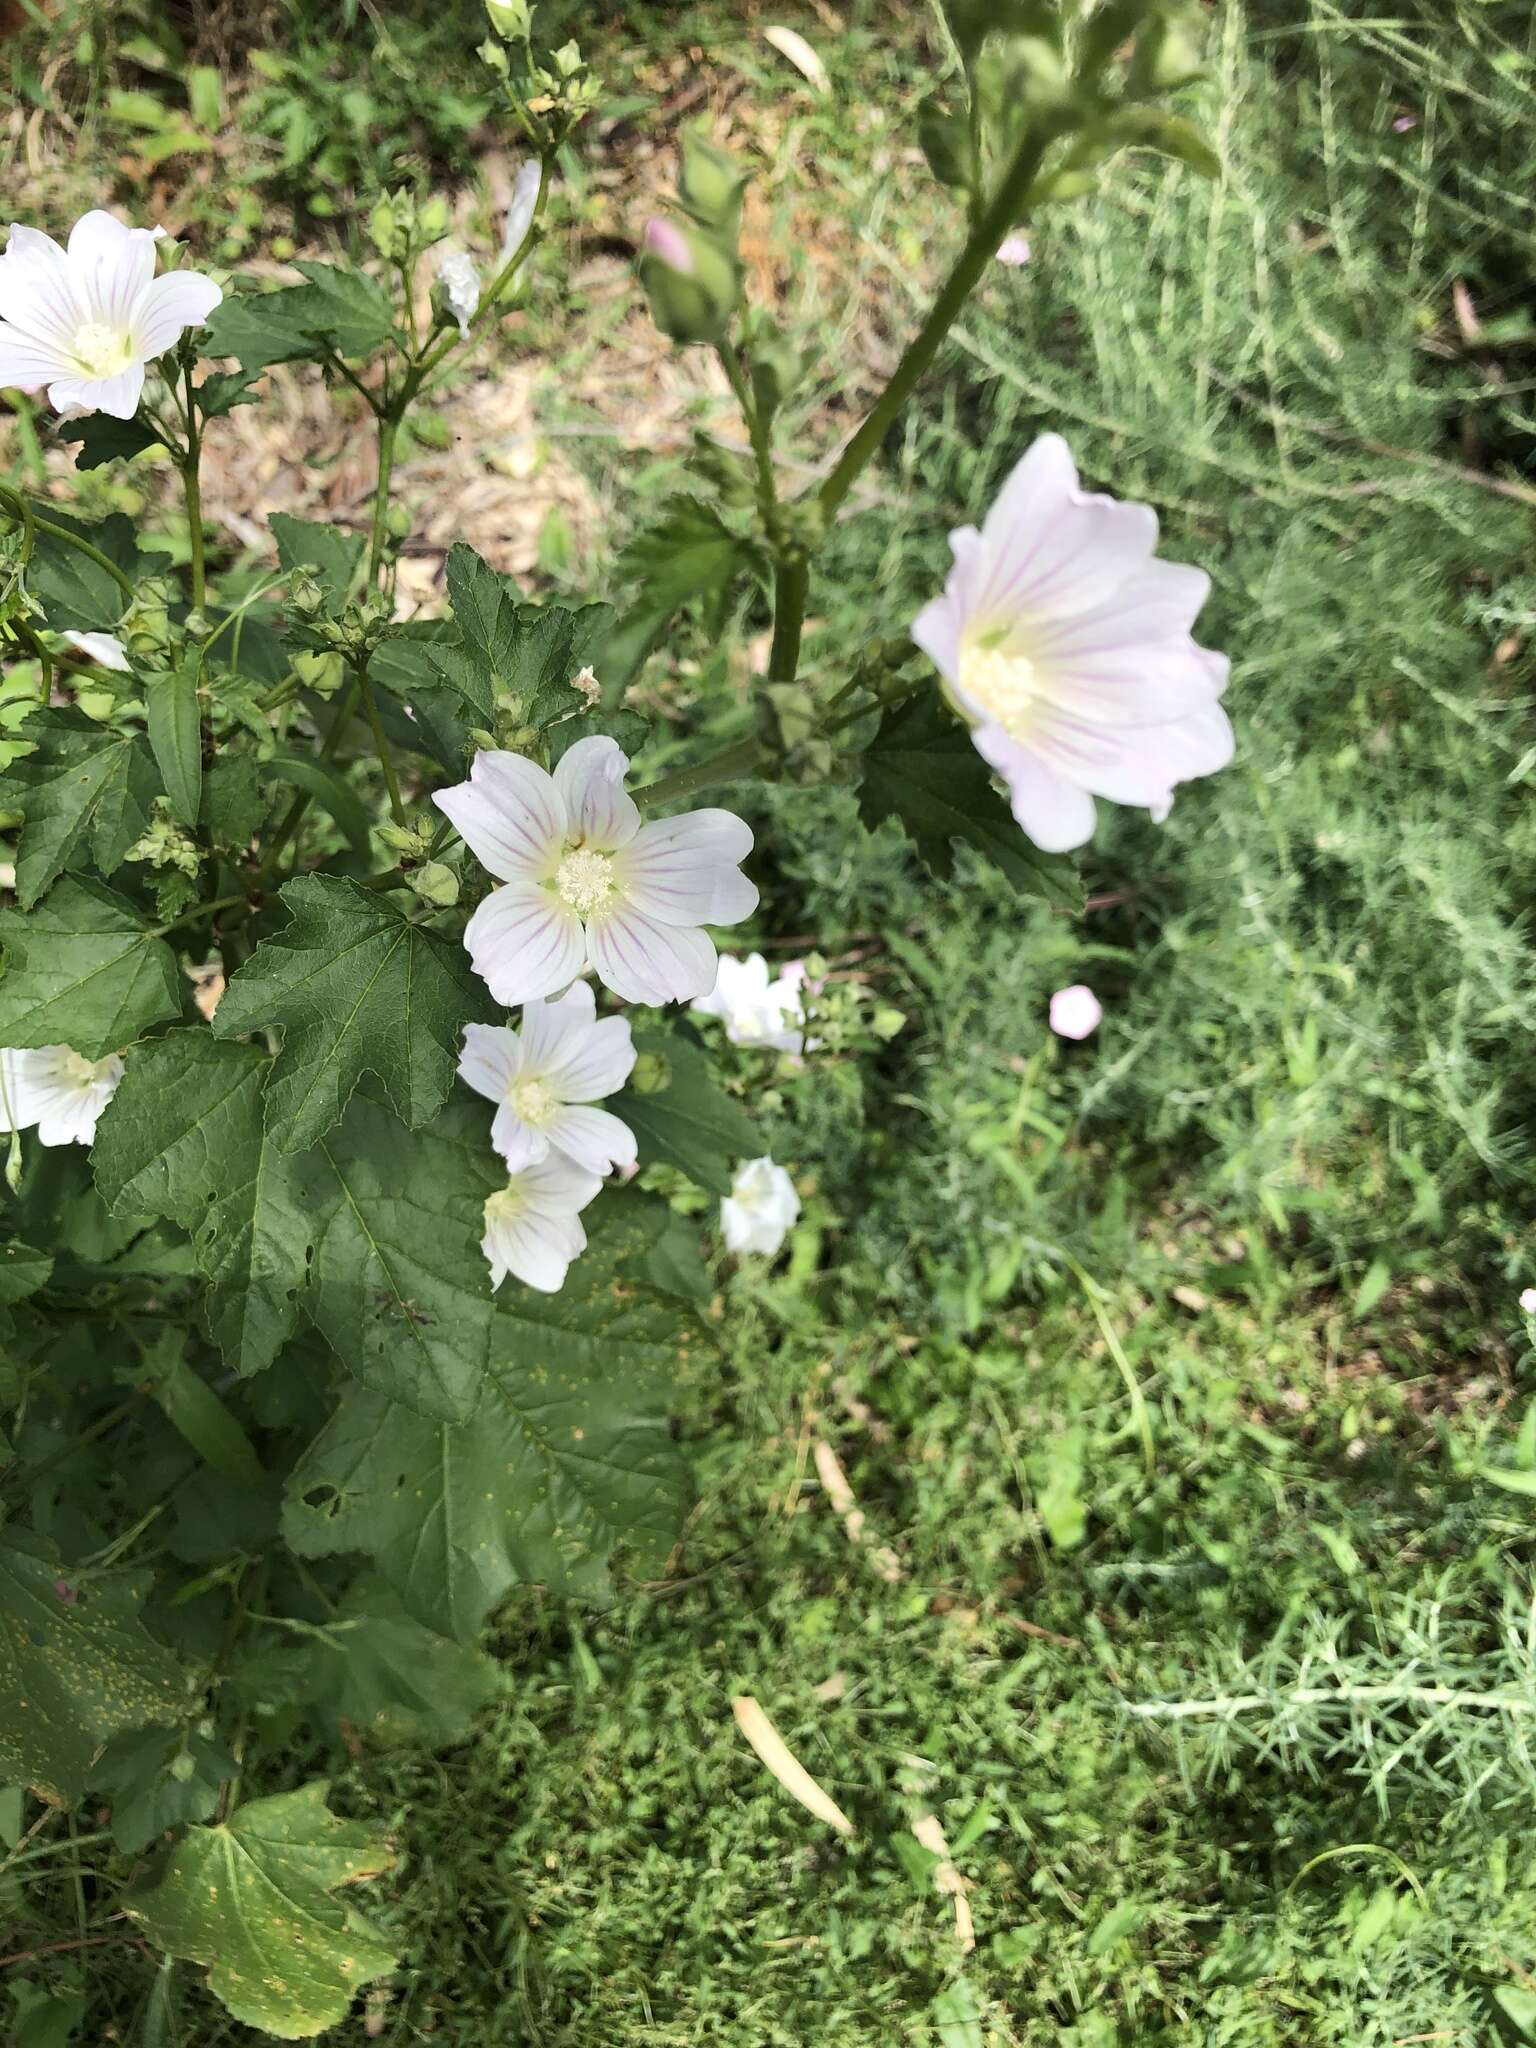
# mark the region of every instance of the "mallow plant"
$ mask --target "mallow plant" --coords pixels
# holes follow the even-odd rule
[[[24,1802],[17,1877],[67,1871],[82,1801],[120,1856],[79,1894],[82,1943],[127,1926],[146,1958],[146,2028],[197,1972],[237,2019],[286,2040],[323,2031],[401,1955],[352,1902],[396,1853],[297,1767],[343,1733],[451,1740],[507,1680],[479,1645],[486,1619],[517,1582],[591,1595],[610,1567],[661,1569],[692,1500],[668,1423],[669,1383],[712,1345],[714,1257],[771,1259],[799,1213],[792,1161],[774,1161],[715,1065],[722,1038],[769,1066],[838,1056],[838,1033],[815,1025],[815,970],[772,971],[750,946],[761,897],[774,891],[745,821],[708,794],[757,779],[857,783],[865,828],[896,820],[939,874],[962,841],[989,863],[996,890],[1072,902],[1098,799],[1166,813],[1178,787],[1228,761],[1224,660],[1192,639],[1207,577],[1158,557],[1155,513],[1084,489],[1066,443],[1047,432],[953,543],[953,570],[907,632],[883,631],[843,673],[801,673],[802,630],[825,537],[990,265],[1025,261],[1027,227],[1042,210],[1088,197],[1116,151],[1147,146],[1214,170],[1199,132],[1163,102],[1197,72],[1185,11],[1165,0],[949,0],[950,72],[922,113],[921,143],[960,214],[945,278],[878,400],[809,492],[785,488],[781,414],[806,366],[767,305],[746,303],[738,244],[746,172],[701,134],[684,140],[675,212],[640,235],[638,285],[677,346],[713,351],[741,408],[747,453],[712,445],[694,487],[652,509],[626,559],[631,604],[539,602],[461,543],[448,554],[443,616],[407,617],[393,590],[404,522],[391,488],[401,425],[527,290],[559,156],[576,148],[599,91],[575,46],[546,50],[524,0],[491,0],[483,58],[525,157],[497,249],[450,245],[443,199],[387,192],[369,212],[361,261],[305,261],[282,288],[205,276],[156,230],[95,210],[74,224],[14,224],[0,264],[0,384],[36,394],[85,470],[137,457],[174,466],[186,504],[186,559],[161,554],[121,515],[90,525],[44,497],[0,487],[0,626],[11,687],[34,692],[0,787],[15,839],[14,888],[0,910],[0,1126],[8,1135],[0,1276],[0,1782]],[[377,492],[361,529],[273,516],[268,567],[209,572],[199,488],[204,439],[291,363],[307,364],[376,436]],[[658,775],[627,687],[647,659],[664,663],[678,613],[756,583],[773,623],[771,655],[738,738]],[[719,1201],[707,1235],[682,1179]]]

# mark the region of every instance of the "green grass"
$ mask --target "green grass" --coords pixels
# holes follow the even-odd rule
[[[1036,431],[1065,430],[1091,482],[1158,505],[1169,552],[1213,573],[1205,637],[1233,653],[1237,764],[1182,796],[1167,826],[1108,815],[1086,867],[1099,907],[1078,923],[1006,902],[979,866],[936,889],[889,835],[866,841],[840,794],[780,791],[757,804],[763,871],[780,877],[761,935],[845,954],[907,1024],[889,1045],[799,1078],[743,1055],[739,1071],[807,1198],[788,1267],[721,1277],[727,1347],[679,1395],[701,1499],[669,1576],[582,1611],[524,1593],[497,1629],[511,1694],[461,1749],[338,1752],[296,1728],[294,1770],[337,1769],[337,1802],[396,1827],[406,1863],[382,1910],[408,1952],[369,2036],[360,2011],[334,2038],[489,2048],[801,2047],[1381,2048],[1419,2038],[1464,2048],[1536,2038],[1531,1344],[1514,1297],[1535,1275],[1532,716],[1536,454],[1531,20],[1515,5],[1311,5],[1219,9],[1209,88],[1230,176],[1215,188],[1145,160],[1117,168],[1103,196],[1041,222],[1030,269],[994,279],[899,433],[817,592],[811,663],[835,676],[862,638],[898,630],[944,572],[944,529],[976,513]],[[951,228],[904,157],[880,157],[922,92],[915,10],[864,14],[846,49],[797,12],[836,70],[837,103],[778,116],[783,77],[733,15],[727,55],[747,79],[771,221],[785,229],[784,304],[824,357],[799,410],[812,451],[831,434],[827,395],[911,322]],[[846,1844],[786,1797],[735,1732],[730,1698],[750,1692],[858,1828]],[[646,679],[652,698],[733,732],[739,679],[700,636]],[[100,1951],[85,2039],[144,2041],[142,1959]],[[935,1811],[970,1887],[979,1946],[967,1958],[909,1829]],[[650,498],[679,468],[580,441],[619,545],[637,481]],[[1105,997],[1105,1027],[1081,1048],[1045,1032],[1049,991],[1082,978]],[[65,1861],[30,1891],[15,1944],[69,1938],[75,1906]],[[612,45],[639,69],[715,17],[656,10]],[[809,1462],[818,1437],[837,1449],[868,1522],[852,1544]],[[185,2038],[212,2048],[249,2039],[185,1984]],[[555,364],[538,402],[551,426],[591,425]],[[79,1964],[67,1954],[24,1973],[58,1990]]]

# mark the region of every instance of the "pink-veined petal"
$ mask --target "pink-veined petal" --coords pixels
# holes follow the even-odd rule
[[[496,1000],[509,1007],[553,994],[575,978],[587,961],[581,922],[574,912],[547,891],[526,881],[513,881],[492,893],[477,909],[465,930],[464,943],[476,973],[485,981]]]
[[[1028,838],[1044,852],[1065,852],[1086,844],[1093,836],[1096,812],[1091,796],[1011,738],[997,725],[984,725],[973,729],[972,737],[979,753],[1002,777],[1008,788],[1012,815]]]
[[[137,307],[154,274],[156,257],[155,239],[151,231],[128,228],[109,213],[99,209],[82,216],[70,233],[67,249],[71,269],[79,283],[79,294],[93,320],[118,332],[128,331]]]
[[[579,1103],[592,1102],[619,1091],[632,1073],[636,1058],[630,1024],[626,1018],[609,1017],[600,1021],[587,1021],[577,1030],[570,1031],[552,1048],[540,1073],[563,1101]]]
[[[1229,764],[1236,748],[1232,726],[1219,704],[1212,703],[1187,718],[1125,735],[1123,746],[1088,771],[1084,787],[1116,803],[1148,807],[1159,822],[1171,807],[1172,791],[1178,784],[1217,772]]]
[[[146,359],[153,359],[172,348],[186,330],[202,326],[224,297],[220,287],[211,279],[193,272],[172,272],[153,279],[144,293],[134,321],[133,336],[135,346]]]
[[[24,335],[7,323],[0,321],[0,388],[16,388],[29,393],[35,392],[57,378],[73,374],[73,365],[61,359],[58,352],[46,343]]]
[[[506,1027],[471,1024],[464,1027],[464,1043],[458,1064],[458,1077],[486,1099],[501,1103],[523,1068],[523,1049],[517,1034]]]
[[[973,616],[984,622],[1064,614],[1084,610],[1101,601],[1149,560],[1158,538],[1158,517],[1150,507],[1081,491],[1070,450],[1059,435],[1041,436],[1015,467],[987,517],[982,533],[985,561],[972,592]]]
[[[677,817],[647,822],[614,862],[615,877],[626,900],[647,917],[678,926],[735,922],[755,909],[758,894],[752,884],[733,872],[754,846],[752,831],[740,818],[722,809],[705,809]]]
[[[570,1264],[586,1246],[585,1230],[576,1216],[548,1216],[531,1213],[488,1223],[481,1249],[491,1267],[493,1292],[509,1274],[538,1292],[557,1293],[563,1284]]]
[[[565,806],[551,777],[534,763],[510,752],[482,752],[475,754],[468,781],[434,793],[433,801],[448,817],[483,866],[500,880],[547,879],[557,868],[568,832]]]
[[[613,738],[598,735],[580,739],[564,755],[554,771],[554,781],[565,805],[569,838],[598,851],[610,852],[633,841],[640,824],[639,810],[623,787],[629,761]]]
[[[592,965],[603,983],[624,1000],[660,1006],[670,1002],[686,1002],[712,988],[718,970],[715,949],[707,934],[697,929],[663,924],[626,905],[588,926],[587,943]]]
[[[524,1070],[531,1075],[546,1076],[559,1061],[567,1042],[591,1026],[595,1018],[595,994],[589,982],[577,981],[561,996],[526,1003],[520,1022]]]
[[[46,234],[15,224],[0,268],[0,313],[17,333],[66,352],[89,315],[65,251]]]
[[[545,1128],[550,1145],[576,1164],[598,1174],[606,1175],[616,1167],[633,1168],[638,1164],[638,1150],[633,1133],[618,1117],[606,1111],[582,1105],[568,1105],[551,1118]]]

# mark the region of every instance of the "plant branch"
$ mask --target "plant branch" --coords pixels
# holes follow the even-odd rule
[[[717,784],[736,780],[751,773],[762,758],[762,749],[756,738],[740,742],[694,767],[679,770],[634,793],[635,801],[644,809],[680,798]]]
[[[976,224],[918,334],[910,342],[885,389],[847,447],[818,494],[821,510],[829,518],[836,512],[930,364],[1007,233],[1018,224],[1023,205],[1052,135],[1037,132],[1023,142],[989,205]]]
[[[398,780],[387,737],[383,729],[368,672],[368,664],[366,658],[357,665],[357,687],[371,730],[375,748],[383,773],[388,793],[392,818],[396,826],[405,826],[406,817]]]
[[[193,376],[192,356],[189,351],[184,359],[185,407],[187,443],[182,471],[189,528],[190,551],[191,600],[194,608],[202,608],[206,599],[206,580],[200,480],[201,434]]]
[[[134,583],[120,566],[81,536],[37,513],[20,494],[0,484],[0,498],[17,507],[13,515],[24,528],[30,524],[34,529],[71,547],[110,576],[130,601],[136,596]]]

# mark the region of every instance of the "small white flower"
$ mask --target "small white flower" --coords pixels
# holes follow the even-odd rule
[[[770,1256],[777,1253],[799,1215],[801,1204],[789,1174],[768,1156],[741,1165],[733,1179],[731,1195],[721,1202],[721,1222],[727,1248],[734,1253],[750,1252]]]
[[[33,393],[46,386],[50,404],[61,414],[76,416],[100,411],[125,420],[134,417],[141,397],[147,363],[173,347],[186,329],[202,325],[221,301],[222,291],[211,279],[189,270],[155,276],[157,238],[151,230],[129,228],[99,209],[83,215],[70,233],[67,250],[39,231],[14,223],[0,266],[0,384]]]
[[[107,632],[84,632],[66,629],[61,637],[85,657],[108,669],[123,672],[129,671],[130,663],[122,642]]]
[[[1102,1019],[1102,1006],[1091,988],[1080,983],[1056,991],[1049,1000],[1049,1027],[1057,1036],[1076,1041],[1084,1040],[1095,1031]]]
[[[798,1054],[803,1051],[801,982],[804,974],[794,975],[787,968],[773,981],[765,957],[755,953],[743,959],[723,955],[719,961],[717,982],[712,992],[691,1004],[693,1012],[722,1019],[728,1039],[739,1046],[769,1048]]]
[[[1022,267],[1031,261],[1031,247],[1027,238],[1021,234],[1015,233],[1007,236],[996,251],[995,260],[1006,267]]]
[[[484,1206],[485,1233],[480,1246],[491,1270],[493,1292],[498,1289],[509,1273],[529,1287],[548,1293],[559,1292],[571,1262],[585,1249],[587,1238],[578,1213],[600,1192],[601,1179],[553,1153],[547,1159],[510,1177],[507,1187],[490,1196]]]
[[[1175,785],[1223,768],[1233,756],[1233,732],[1218,702],[1228,680],[1228,660],[1195,644],[1190,631],[1210,588],[1204,571],[1154,558],[1159,523],[1152,508],[1083,492],[1066,442],[1050,434],[1037,440],[1011,474],[980,532],[964,527],[950,536],[955,561],[943,597],[928,605],[913,624],[913,638],[937,665],[981,755],[1008,785],[1014,818],[1036,846],[1060,852],[1086,844],[1095,829],[1094,796],[1149,808],[1157,821],[1168,815]]]
[[[1519,1297],[1519,1305],[1523,1313],[1529,1316],[1536,1316],[1536,1287],[1528,1287],[1522,1291]]]
[[[538,160],[530,159],[521,164],[516,175],[505,221],[500,260],[503,267],[520,249],[533,222],[541,181],[541,168]]]
[[[617,1116],[588,1105],[619,1090],[632,1072],[636,1056],[626,1018],[595,1019],[595,994],[587,982],[578,982],[559,1000],[529,1002],[523,1009],[520,1033],[503,1027],[468,1025],[458,1074],[465,1083],[498,1106],[492,1126],[492,1142],[513,1173],[548,1158],[552,1150],[589,1172],[604,1176],[615,1167],[632,1170],[638,1162],[635,1136]]]
[[[0,1132],[19,1131],[36,1126],[41,1144],[52,1147],[72,1143],[90,1145],[94,1139],[97,1121],[116,1091],[123,1072],[123,1060],[115,1054],[98,1061],[87,1060],[63,1044],[38,1049],[0,1049]]]
[[[455,244],[449,243],[443,246],[438,259],[437,278],[447,308],[457,322],[462,337],[467,337],[470,323],[479,307],[481,292],[481,281],[477,267],[467,251]]]
[[[716,982],[716,948],[701,926],[738,924],[756,908],[759,892],[739,871],[754,842],[746,823],[723,809],[710,809],[641,824],[639,810],[622,786],[628,760],[613,739],[594,735],[571,746],[552,775],[522,756],[499,750],[475,755],[468,781],[433,796],[485,868],[504,884],[478,906],[463,937],[473,965],[498,1000],[509,1007],[563,991],[589,964],[603,983],[626,1001],[660,1005],[704,995]]]

